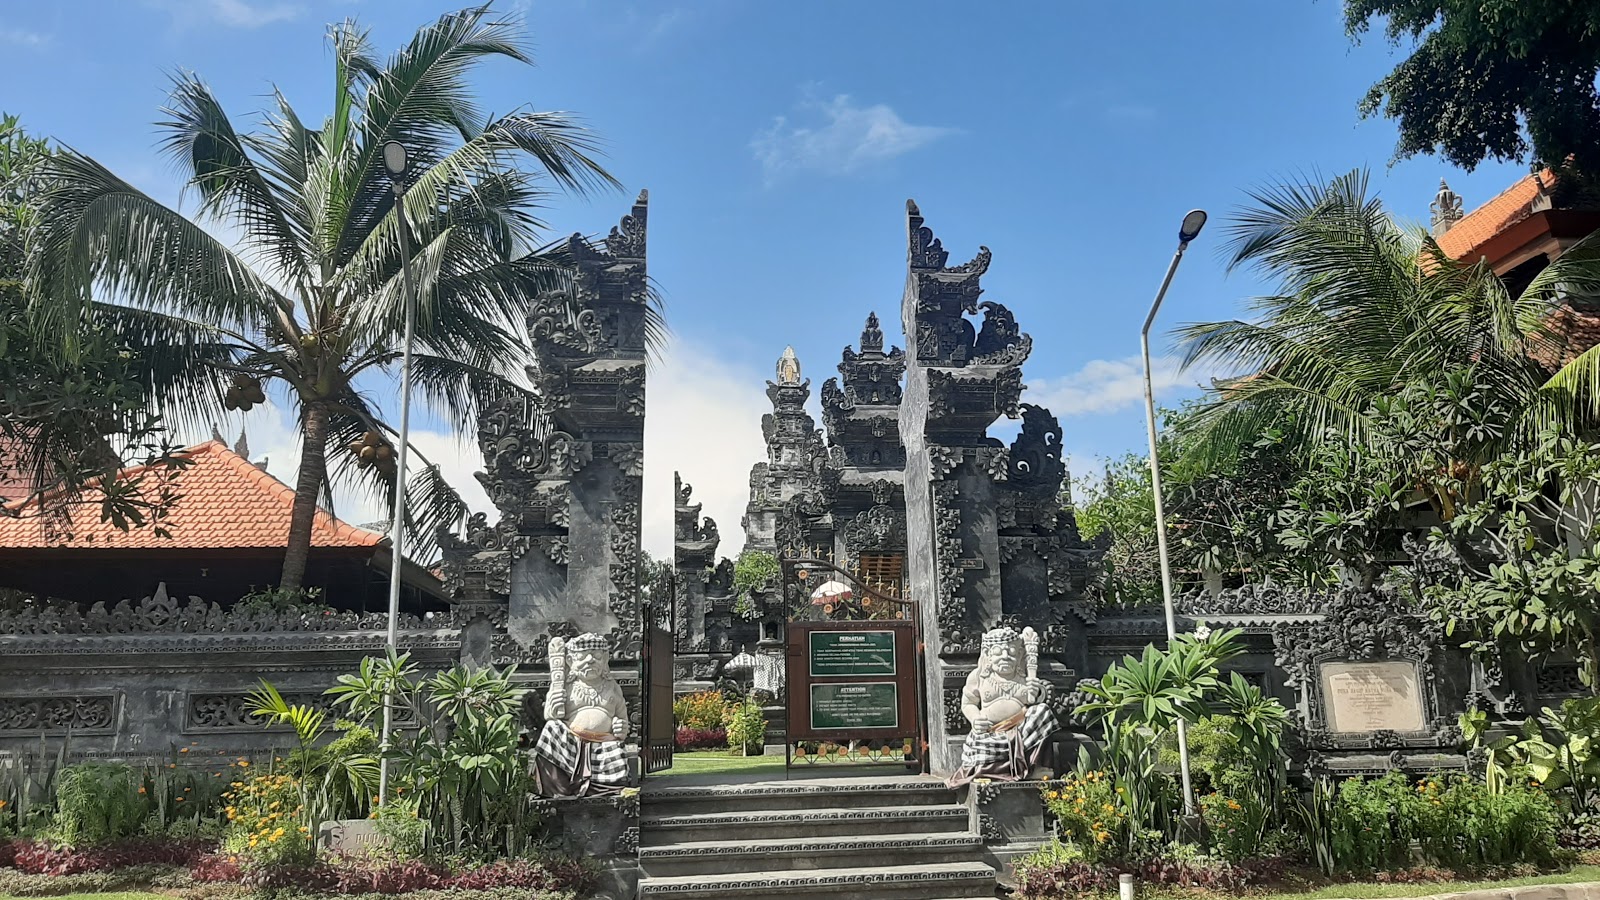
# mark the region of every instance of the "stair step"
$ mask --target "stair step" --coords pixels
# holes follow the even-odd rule
[[[892,860],[902,865],[971,862],[982,847],[982,837],[972,832],[853,836],[738,841],[699,841],[640,848],[640,864],[647,876],[718,875],[737,873],[856,868],[863,859]]]
[[[640,798],[647,815],[680,815],[698,812],[768,811],[809,809],[824,805],[831,807],[863,807],[948,805],[956,801],[956,793],[937,780],[929,778],[853,778],[837,781],[768,782],[751,784],[684,787],[647,787]]]
[[[941,805],[867,808],[825,808],[785,811],[780,814],[760,811],[705,812],[680,815],[650,815],[648,808],[641,821],[642,845],[647,847],[682,843],[692,841],[790,839],[863,835],[885,835],[965,832],[968,828],[969,814],[965,805]]]
[[[996,889],[995,870],[982,863],[937,863],[921,865],[717,875],[695,875],[645,878],[639,882],[639,899],[683,897],[706,898],[763,898],[771,896],[827,895],[876,900],[924,900],[993,897]]]

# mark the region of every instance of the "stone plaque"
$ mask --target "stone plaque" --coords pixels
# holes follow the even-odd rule
[[[1324,707],[1328,731],[1338,733],[1365,732],[1384,730],[1399,732],[1416,732],[1425,730],[1424,705],[1420,694],[1417,667],[1414,662],[1399,660],[1363,662],[1325,662],[1320,667]]]
[[[895,633],[889,630],[879,631],[852,630],[848,631],[812,631],[809,636],[809,672],[811,676],[893,676],[896,672],[895,647]]]
[[[877,728],[895,728],[899,725],[897,684],[891,682],[871,683],[839,683],[811,684],[811,728],[819,730]]]

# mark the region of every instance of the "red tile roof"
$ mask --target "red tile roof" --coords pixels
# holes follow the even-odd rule
[[[1472,253],[1504,230],[1531,215],[1534,201],[1543,192],[1548,192],[1556,183],[1556,174],[1546,168],[1536,176],[1531,174],[1520,179],[1502,193],[1464,217],[1437,239],[1440,247],[1449,257],[1467,262],[1477,262]]]
[[[295,491],[216,440],[180,452],[192,463],[170,475],[178,497],[163,524],[171,532],[169,537],[158,536],[150,526],[122,531],[100,519],[100,496],[92,490],[68,506],[67,521],[52,520],[47,528],[43,517],[27,514],[38,510],[38,502],[27,505],[21,518],[0,516],[0,549],[37,549],[67,547],[110,549],[281,549],[286,545]],[[386,542],[385,536],[343,522],[319,507],[313,523],[312,544],[314,548],[374,548]],[[142,469],[134,467],[123,474],[138,474]]]

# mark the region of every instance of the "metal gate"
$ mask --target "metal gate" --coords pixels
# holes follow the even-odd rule
[[[675,742],[675,725],[673,715],[674,687],[674,632],[673,613],[676,598],[670,594],[663,598],[655,598],[646,608],[647,625],[643,651],[643,671],[642,686],[644,711],[641,747],[645,774],[666,770],[672,767]],[[676,591],[676,577],[672,581],[672,594]]]

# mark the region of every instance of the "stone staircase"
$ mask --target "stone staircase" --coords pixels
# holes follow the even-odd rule
[[[639,898],[706,898],[710,900],[775,897],[811,900],[826,898],[870,898],[874,900],[934,900],[996,897],[996,872],[983,861],[983,841],[969,827],[969,811],[943,783],[930,779],[851,778],[699,787],[646,787],[641,799]]]

